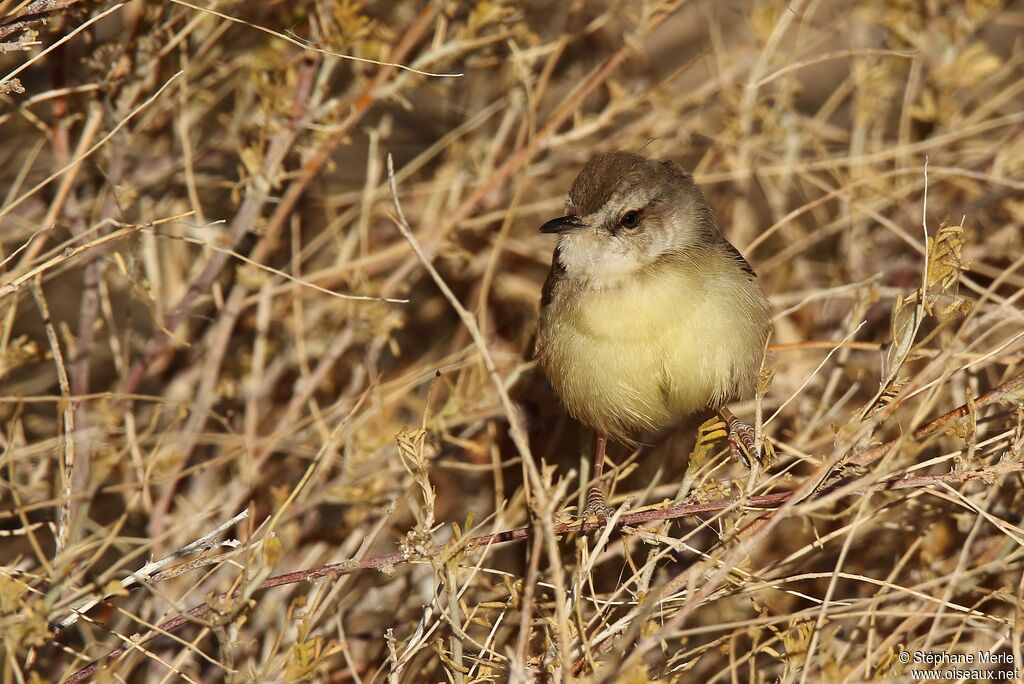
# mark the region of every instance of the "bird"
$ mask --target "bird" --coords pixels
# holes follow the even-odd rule
[[[724,408],[729,401],[749,397],[754,392],[771,327],[769,305],[746,258],[719,232],[707,201],[690,174],[670,160],[655,160],[625,150],[598,154],[583,166],[570,189],[563,216],[544,222],[539,232],[557,235],[549,273],[543,285],[535,354],[544,375],[571,416],[598,434],[585,516],[608,512],[601,480],[608,438],[633,446],[637,436],[664,428],[705,408],[719,409],[732,427],[748,435],[752,431]]]

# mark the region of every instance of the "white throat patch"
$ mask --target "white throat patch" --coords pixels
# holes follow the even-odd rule
[[[559,243],[558,259],[569,277],[589,282],[593,286],[597,288],[611,287],[621,283],[623,279],[630,277],[643,267],[635,254],[624,245],[615,245],[616,239],[610,236],[601,238],[588,230],[586,234],[564,235]]]

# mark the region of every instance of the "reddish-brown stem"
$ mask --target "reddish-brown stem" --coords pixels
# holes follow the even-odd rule
[[[649,522],[661,521],[721,511],[742,505],[755,508],[779,506],[793,494],[787,491],[741,499],[718,500],[700,503],[685,503],[660,509],[653,509],[625,514],[614,521],[614,527],[623,528]],[[385,569],[398,564],[424,560],[418,557],[407,557],[401,551],[358,561],[346,561],[288,573],[269,578],[257,587],[256,591],[302,582],[311,582],[327,577],[345,575],[368,569]],[[924,487],[944,482],[963,482],[1024,469],[1024,464],[1008,463],[991,469],[958,473],[895,478],[876,483],[866,488],[875,491],[895,490]],[[461,542],[466,552],[496,545],[522,541],[530,536],[531,528],[525,527],[472,537]],[[157,628],[132,643],[142,643],[162,633],[173,631],[196,619],[208,615],[213,607],[204,602],[175,617],[160,623]],[[602,520],[592,519],[588,521],[555,524],[554,531],[557,535],[594,531],[607,524]],[[73,674],[65,682],[72,684],[83,680],[97,670],[102,663],[109,661],[126,652],[130,647],[122,646]],[[436,553],[445,553],[446,547],[436,547]]]
[[[624,514],[613,522],[616,528],[719,511],[740,506],[761,508],[783,505],[792,495],[791,491],[750,497],[697,503],[684,503],[669,507]],[[344,575],[366,569],[380,569],[421,559],[408,557],[399,552],[374,557],[360,561],[347,561],[284,574],[267,579],[256,588],[260,590],[306,581],[315,581],[324,577]],[[1006,463],[989,469],[959,473],[893,478],[869,485],[867,489],[879,491],[924,487],[942,482],[963,482],[1021,470],[1024,464]],[[528,539],[530,528],[525,527],[468,538],[460,543],[465,552]],[[1024,371],[981,396],[973,403],[977,409],[1011,397],[1024,389]],[[179,628],[190,621],[207,615],[212,608],[207,602],[190,609],[182,615],[169,619],[140,639],[138,643]],[[923,425],[913,433],[914,439],[922,439],[937,433],[968,414],[970,408],[965,404]],[[577,522],[556,524],[553,531],[557,535],[592,531],[606,525],[604,520],[591,519]],[[128,647],[121,647],[73,674],[67,681],[71,684],[82,681],[98,669],[100,665],[124,653]],[[864,465],[880,458],[890,446],[891,442],[859,455],[853,462]],[[439,554],[445,550],[438,547]]]
[[[1024,371],[975,399],[973,403],[975,410],[1007,400],[1017,394],[1024,394]],[[966,403],[917,428],[912,434],[914,440],[919,441],[944,431],[961,419],[968,415],[971,410],[970,406]],[[898,440],[892,440],[879,445],[851,458],[850,463],[861,466],[866,466],[878,460],[891,448],[896,444]]]

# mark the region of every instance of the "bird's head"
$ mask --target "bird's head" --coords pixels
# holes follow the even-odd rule
[[[654,161],[629,152],[611,152],[596,156],[581,170],[570,191],[564,216],[549,221],[541,227],[541,232],[558,234],[558,258],[567,276],[598,286],[615,283],[646,269],[668,256],[681,255],[715,235],[709,208],[700,190],[695,186],[692,176],[668,161]]]

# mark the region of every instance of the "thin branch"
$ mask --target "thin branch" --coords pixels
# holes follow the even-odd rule
[[[75,477],[74,403],[71,399],[70,383],[60,344],[41,285],[41,275],[37,275],[32,281],[32,292],[40,312],[53,358],[63,403],[63,429],[60,436],[62,445],[61,483],[58,512],[56,541],[54,553],[55,558],[59,558],[67,547],[73,522],[73,504],[75,492],[73,488]]]
[[[119,122],[104,136],[81,155],[40,181],[33,187],[2,209],[0,209],[0,218],[4,217],[23,202],[69,170],[75,167],[102,147],[137,115],[160,97],[160,95],[183,73],[180,71],[173,75],[154,93]]]
[[[34,0],[25,7],[23,12],[17,16],[0,23],[0,40],[18,31],[23,30],[36,23],[45,22],[49,20],[53,14],[81,2],[83,0]]]
[[[686,503],[668,507],[625,514],[607,523],[614,528],[621,528],[649,522],[670,520],[735,508],[742,502],[749,508],[764,508],[784,504],[794,492],[781,492],[767,495],[696,503]],[[396,565],[412,562],[429,562],[422,558],[407,558],[403,551],[376,556],[359,561],[345,561],[288,573],[269,578],[257,586],[254,591],[346,575],[373,568],[390,574]],[[990,479],[1007,473],[1024,471],[1024,464],[1007,462],[985,469],[965,472],[923,476],[894,478],[870,485],[869,489],[877,491],[890,491],[934,486],[947,482],[960,482]],[[133,640],[134,645],[144,643],[164,633],[172,632],[210,614],[213,609],[209,602],[204,602],[175,617],[161,623],[153,630]],[[462,542],[466,552],[489,548],[495,545],[525,541],[531,536],[531,526],[467,538]],[[108,653],[104,657],[77,671],[66,680],[66,684],[77,684],[98,670],[101,665],[125,653],[131,647],[123,646]],[[605,523],[595,519],[588,521],[555,524],[553,530],[556,535],[590,532],[604,527]],[[436,545],[429,555],[450,553],[451,549]],[[222,595],[218,599],[229,598],[233,593]]]
[[[1022,372],[980,396],[972,402],[975,410],[1005,401],[1020,402],[1024,397],[1024,372]],[[918,427],[912,434],[913,440],[920,441],[950,429],[957,422],[970,414],[971,410],[970,404],[966,403]],[[850,463],[860,466],[865,466],[877,461],[904,438],[900,438],[876,446],[850,459]]]
[[[460,77],[465,75],[461,72],[451,73],[439,73],[423,71],[403,64],[358,57],[314,46],[295,38],[266,27],[249,22],[215,10],[194,5],[183,0],[171,0],[172,2],[197,11],[204,12],[234,23],[250,27],[287,42],[298,47],[327,56],[358,62],[387,67],[391,67],[425,76],[443,78]]]
[[[229,520],[222,523],[208,533],[159,560],[150,562],[121,580],[120,584],[123,589],[129,590],[151,580],[173,562],[197,551],[204,551],[220,546],[235,548],[241,543],[236,540],[216,541],[218,537],[227,529],[248,518],[249,510],[245,509]],[[50,626],[51,633],[57,633],[76,623],[80,617],[100,603],[109,600],[113,595],[109,594],[98,598],[92,599],[73,609],[69,615]]]

